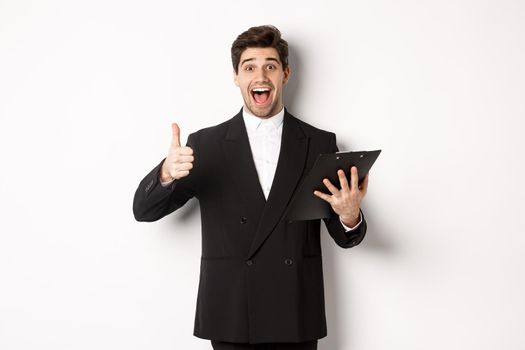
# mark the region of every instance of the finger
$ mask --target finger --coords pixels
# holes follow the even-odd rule
[[[314,191],[314,195],[315,195],[320,198],[324,200],[329,203],[331,203],[332,198],[333,197],[329,195],[319,191]]]
[[[180,130],[179,126],[175,123],[172,123],[172,145],[178,147],[180,147],[181,143],[180,142]]]
[[[340,169],[337,173],[338,175],[341,187],[341,189],[346,191],[349,190],[349,186],[346,175],[345,175],[344,171]]]
[[[191,155],[179,155],[176,159],[177,162],[182,163],[190,163],[194,161],[194,157]]]
[[[182,170],[189,170],[193,168],[193,163],[181,163],[176,166],[177,171]]]
[[[357,167],[353,166],[352,165],[351,172],[351,189],[354,190],[358,190],[358,172]]]
[[[179,153],[177,154],[182,156],[182,155],[186,156],[193,155],[193,149],[189,147],[185,146],[182,147],[178,148],[177,152]]]
[[[331,183],[329,179],[325,178],[323,181],[324,184],[330,192],[334,195],[339,195],[339,189],[338,189]]]
[[[188,175],[190,174],[189,170],[180,170],[182,171],[177,171],[175,176],[174,177],[175,179],[179,179]]]

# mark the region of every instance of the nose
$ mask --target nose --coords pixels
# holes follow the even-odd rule
[[[268,81],[266,69],[265,71],[264,67],[263,69],[258,69],[256,75],[256,81],[261,82],[266,82]]]

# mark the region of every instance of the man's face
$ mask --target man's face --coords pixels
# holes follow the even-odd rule
[[[276,114],[282,109],[283,105],[282,97],[283,87],[288,81],[290,74],[290,70],[289,65],[284,71],[277,50],[271,47],[269,48],[247,48],[241,55],[238,69],[238,73],[234,73],[234,82],[240,88],[244,101],[244,107],[252,114],[261,118],[267,118]]]

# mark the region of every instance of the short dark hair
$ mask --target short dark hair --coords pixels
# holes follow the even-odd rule
[[[264,48],[271,47],[277,50],[283,69],[285,69],[288,65],[288,44],[285,40],[281,38],[281,33],[275,26],[269,25],[264,25],[262,26],[252,27],[238,36],[231,46],[231,55],[233,67],[237,75],[241,54],[248,48]]]

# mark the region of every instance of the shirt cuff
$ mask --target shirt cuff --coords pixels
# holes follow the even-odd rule
[[[167,187],[172,184],[174,180],[169,181],[165,182],[161,181],[159,177],[159,181],[162,187]]]
[[[345,230],[345,232],[348,232],[353,230],[357,228],[358,228],[362,221],[362,215],[360,211],[359,217],[359,221],[355,226],[351,228],[345,225],[342,221],[340,217],[339,218],[340,221],[342,225]]]

